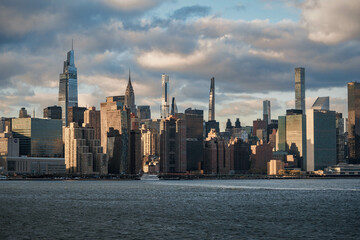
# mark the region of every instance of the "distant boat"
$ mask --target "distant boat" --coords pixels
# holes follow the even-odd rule
[[[1,175],[0,176],[0,180],[6,180],[7,178],[7,176]]]
[[[150,180],[148,181],[155,180],[159,180],[158,175],[154,174],[143,174],[140,178],[140,180]]]

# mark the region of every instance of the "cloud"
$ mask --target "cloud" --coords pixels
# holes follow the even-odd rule
[[[360,19],[360,1],[344,0],[340,1],[334,0],[306,0],[302,7],[302,21],[308,31],[308,36],[310,40],[317,42],[328,44],[335,44],[353,39],[359,38],[360,34],[360,27],[359,23]]]
[[[147,1],[139,0],[103,0],[104,4],[105,4],[120,11],[130,12],[137,11],[142,12],[150,9],[165,1],[163,0],[145,0]]]
[[[207,16],[210,12],[211,8],[207,6],[193,5],[194,6],[189,6],[178,9],[172,14],[170,18],[172,18],[180,20],[184,20],[190,17],[203,17]]]

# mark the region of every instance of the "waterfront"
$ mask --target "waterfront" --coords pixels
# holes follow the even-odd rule
[[[65,239],[73,237],[77,239],[254,239],[358,239],[360,204],[360,179],[300,179],[296,180],[204,180],[182,181],[0,181],[1,239]]]

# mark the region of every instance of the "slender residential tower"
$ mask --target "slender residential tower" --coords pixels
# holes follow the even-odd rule
[[[215,79],[213,76],[211,79],[210,93],[209,96],[209,110],[208,121],[216,120],[215,119]]]
[[[263,120],[268,122],[267,123],[267,124],[271,124],[271,112],[270,101],[268,100],[264,100],[263,103]]]
[[[169,115],[169,76],[164,74],[162,74],[162,96],[161,113],[161,118],[167,118]]]
[[[173,97],[172,100],[171,109],[171,111],[170,115],[176,115],[174,114],[178,113],[178,109],[176,104],[175,97]]]
[[[135,96],[134,91],[131,82],[130,68],[129,70],[129,78],[127,87],[125,93],[125,106],[130,109],[130,111],[136,115],[137,113],[135,102]]]
[[[64,62],[63,71],[60,75],[59,84],[59,96],[58,100],[59,104],[62,110],[62,116],[63,126],[68,126],[68,107],[78,107],[78,97],[77,74],[77,69],[74,62],[74,56],[73,43],[72,48],[67,54],[67,58]]]
[[[295,109],[303,110],[302,111],[302,113],[305,114],[305,68],[299,67],[300,68],[295,68]]]

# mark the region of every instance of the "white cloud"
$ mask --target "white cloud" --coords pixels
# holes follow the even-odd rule
[[[139,0],[105,0],[102,2],[107,5],[121,11],[131,12],[132,11],[144,11],[148,9],[150,9],[154,7],[160,3],[164,1],[165,0],[145,0],[147,1]]]
[[[360,1],[354,0],[306,0],[302,7],[302,21],[308,32],[308,38],[313,41],[329,44],[335,44],[355,38],[360,37]]]

